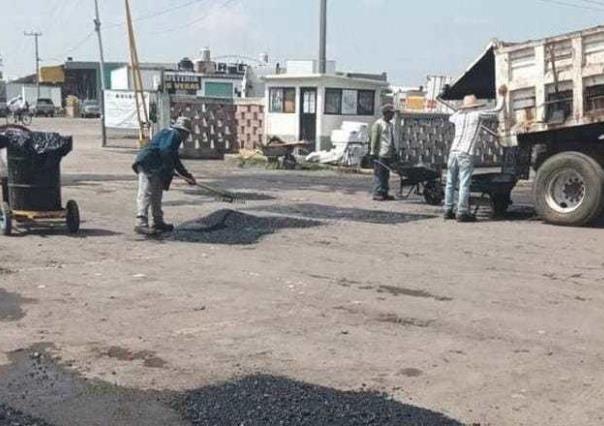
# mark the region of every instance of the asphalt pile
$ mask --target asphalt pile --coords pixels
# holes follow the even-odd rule
[[[32,417],[28,416],[17,410],[15,410],[1,403],[0,404],[0,425],[5,426],[52,426],[49,424],[42,420],[36,419]]]
[[[224,209],[202,218],[181,224],[176,228],[174,232],[166,237],[167,240],[202,243],[221,244],[252,244],[258,242],[262,237],[272,234],[281,229],[292,228],[307,228],[321,225],[321,222],[281,216],[260,217],[228,209]]]
[[[456,426],[461,424],[441,414],[420,408],[402,404],[376,392],[354,391],[346,392],[299,382],[280,377],[260,375],[188,392],[184,397],[173,404],[175,409],[181,412],[185,420],[195,425],[212,426],[275,426],[279,425],[298,426],[355,426],[359,425],[384,426],[424,425],[439,426]]]

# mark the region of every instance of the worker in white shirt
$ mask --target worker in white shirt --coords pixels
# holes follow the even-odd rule
[[[445,221],[457,218],[457,222],[475,222],[476,218],[470,211],[470,190],[471,180],[474,168],[473,161],[474,150],[481,133],[481,127],[486,119],[496,119],[505,106],[505,99],[507,92],[507,88],[504,84],[498,91],[500,98],[495,109],[484,110],[485,103],[478,101],[477,96],[471,95],[465,97],[461,108],[450,117],[450,122],[455,125],[455,137],[449,153],[447,180],[445,195]],[[457,212],[454,211],[454,196],[457,185],[459,188]]]

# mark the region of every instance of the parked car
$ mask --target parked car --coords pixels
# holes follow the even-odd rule
[[[101,113],[100,108],[98,101],[94,100],[84,100],[81,106],[81,116],[84,118],[100,118]]]
[[[54,117],[56,112],[56,108],[54,104],[51,99],[45,98],[39,98],[36,103],[31,109],[32,115],[37,116]]]

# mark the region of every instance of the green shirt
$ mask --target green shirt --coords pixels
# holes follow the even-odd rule
[[[394,125],[392,121],[387,122],[382,117],[373,124],[371,135],[371,155],[384,158],[391,158],[395,156],[395,146]]]

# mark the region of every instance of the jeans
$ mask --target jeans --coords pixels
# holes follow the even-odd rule
[[[151,208],[154,223],[159,224],[163,223],[162,199],[163,195],[163,186],[161,180],[158,176],[148,175],[143,171],[142,167],[138,166],[138,173],[139,183],[137,201],[137,218],[140,225],[148,225],[148,220],[149,208]]]
[[[2,200],[0,201],[7,202],[7,204],[9,200],[8,187],[8,178],[3,178],[5,177],[1,178],[0,179],[1,184]]]
[[[457,215],[469,213],[470,205],[470,191],[471,179],[474,169],[472,156],[466,153],[457,151],[453,151],[449,154],[447,180],[445,195],[445,211],[452,211],[454,206],[454,198],[456,187],[459,186],[459,191]]]
[[[374,196],[387,196],[389,192],[389,188],[390,170],[377,162],[380,162],[389,167],[391,163],[391,159],[387,158],[379,157],[377,161],[374,161]]]

